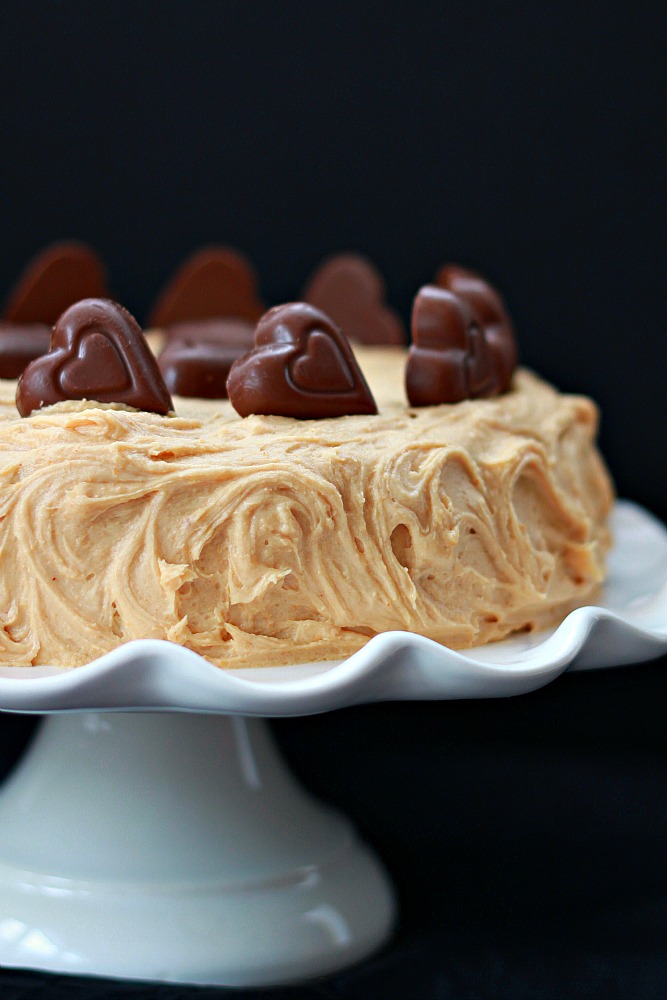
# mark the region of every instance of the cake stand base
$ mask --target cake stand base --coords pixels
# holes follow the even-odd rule
[[[360,960],[387,939],[394,917],[393,895],[383,870],[341,816],[313,800],[295,783],[277,754],[265,724],[260,719],[192,714],[140,713],[72,713],[47,717],[29,751],[0,791],[0,965],[75,974],[231,986],[271,985],[317,976]]]

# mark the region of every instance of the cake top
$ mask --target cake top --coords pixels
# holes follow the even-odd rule
[[[0,320],[0,378],[20,377],[16,403],[22,416],[66,399],[121,403],[165,415],[173,410],[170,394],[219,399],[228,397],[241,416],[262,413],[313,419],[377,412],[377,405],[347,341],[384,346],[405,344],[402,320],[387,302],[384,280],[374,264],[359,253],[338,253],[323,260],[303,288],[303,300],[265,310],[259,291],[259,279],[250,261],[241,252],[225,246],[207,246],[189,256],[158,295],[148,318],[149,328],[158,327],[157,350],[154,330],[145,338],[133,316],[108,298],[105,267],[92,249],[78,243],[60,243],[47,248],[30,263],[8,299],[4,321]],[[411,321],[412,344],[407,359],[403,393],[412,407],[419,407],[502,394],[509,388],[518,357],[512,324],[501,296],[478,274],[455,264],[438,269],[434,284],[421,287],[414,300]],[[159,356],[156,364],[146,344]]]
[[[14,402],[15,382],[0,381],[0,450],[20,451],[66,443],[83,446],[95,443],[122,446],[176,466],[205,459],[207,455],[223,452],[240,462],[271,461],[278,456],[306,456],[310,447],[327,447],[334,453],[362,457],[364,452],[399,451],[409,455],[410,448],[448,447],[454,450],[475,441],[475,454],[480,462],[493,461],[501,442],[504,449],[515,436],[517,446],[523,446],[526,437],[552,439],[574,418],[596,429],[598,416],[595,404],[586,397],[561,394],[527,369],[517,370],[511,391],[495,398],[412,408],[401,400],[405,350],[398,348],[357,348],[355,355],[378,404],[378,413],[307,420],[275,415],[253,415],[242,419],[228,401],[174,397],[175,415],[166,417],[114,403],[102,404],[73,400],[58,403],[35,412],[29,420],[19,418]]]

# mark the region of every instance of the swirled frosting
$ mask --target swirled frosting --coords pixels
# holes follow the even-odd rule
[[[264,416],[238,417],[227,402],[174,399],[178,416],[165,417],[111,405],[60,403],[20,420],[13,403],[14,383],[0,382],[0,656],[5,664],[78,666],[134,638],[164,638],[188,647],[223,668],[347,657],[380,630],[407,629],[455,647],[466,647],[555,620],[572,607],[590,601],[603,577],[612,486],[595,446],[597,411],[587,398],[562,395],[526,370],[517,371],[511,391],[501,397],[410,410],[402,394],[405,351],[369,349],[356,352],[380,407],[380,414],[309,420]]]

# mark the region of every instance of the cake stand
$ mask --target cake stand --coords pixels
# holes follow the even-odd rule
[[[314,800],[293,781],[277,754],[261,717],[303,715],[379,700],[450,699],[516,695],[546,685],[565,670],[626,664],[654,658],[667,651],[667,530],[638,506],[622,501],[615,506],[609,580],[599,605],[575,610],[557,628],[458,653],[416,635],[398,632],[381,634],[344,662],[222,672],[191,652],[163,641],[134,641],[78,669],[0,668],[0,710],[46,715],[34,743],[0,792],[0,964],[66,973],[232,986],[270,985],[320,975],[359,960],[387,939],[395,919],[394,897],[386,874],[347,820]]]

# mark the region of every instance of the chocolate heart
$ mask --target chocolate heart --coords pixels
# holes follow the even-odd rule
[[[499,372],[500,393],[507,390],[518,361],[518,351],[512,323],[500,294],[477,273],[454,264],[441,266],[436,277],[436,284],[450,291],[468,303],[475,315],[494,354]]]
[[[230,248],[211,246],[197,251],[184,262],[158,297],[149,318],[148,326],[163,328],[169,336],[168,327],[184,321],[217,318],[239,318],[255,323],[266,309],[258,297],[256,276],[251,264],[242,254]]]
[[[14,379],[19,377],[29,362],[46,353],[49,349],[52,327],[45,324],[17,324],[0,320],[0,378],[7,379]]]
[[[124,390],[129,384],[129,374],[122,360],[112,342],[106,335],[98,332],[84,333],[79,339],[77,354],[64,365],[60,374],[60,386],[69,398],[81,398],[89,386],[95,386],[95,391],[104,395]]]
[[[136,321],[122,306],[105,299],[85,299],[70,306],[57,321],[52,334],[50,352],[29,363],[17,385],[16,402],[20,414],[25,417],[38,408],[71,399],[85,399],[103,403],[121,403],[140,409],[166,414],[174,407],[157,364]]]
[[[438,272],[438,284],[423,287],[415,298],[412,315],[413,345],[410,349],[406,371],[406,389],[411,405],[416,406],[458,402],[463,399],[493,396],[508,390],[517,362],[517,350],[511,322],[499,294],[478,275],[454,265],[447,265]]]
[[[227,383],[228,397],[240,416],[255,414],[279,415],[303,419],[316,419],[355,414],[376,414],[377,407],[345,336],[331,319],[319,310],[305,303],[292,303],[272,308],[261,318],[255,333],[255,346],[253,352],[236,361],[232,367]]]
[[[327,313],[343,330],[349,338],[365,344],[404,344],[406,339],[404,327],[398,315],[385,304],[385,286],[382,277],[372,263],[361,255],[346,253],[328,258],[320,265],[310,279],[303,294],[303,300]]]
[[[76,242],[55,243],[46,248],[29,262],[9,296],[4,311],[4,319],[16,324],[47,324],[50,328],[67,307],[84,298],[108,297],[107,279],[105,267],[95,252],[84,244]]]
[[[244,321],[215,319],[178,324],[171,328],[172,336],[158,358],[158,363],[168,389],[175,394],[189,397],[210,398],[227,398],[226,383],[232,364],[240,357],[252,350],[254,341],[254,327]]]
[[[27,265],[8,298],[4,313],[5,320],[0,320],[0,377],[9,379],[18,378],[28,363],[48,351],[53,323],[68,306],[81,298],[107,295],[105,267],[95,253],[82,243],[57,243],[46,248]]]
[[[316,329],[308,336],[305,347],[305,352],[295,359],[291,366],[292,381],[297,388],[307,392],[321,392],[324,385],[330,392],[346,392],[354,388],[354,379],[339,349],[329,335]]]

